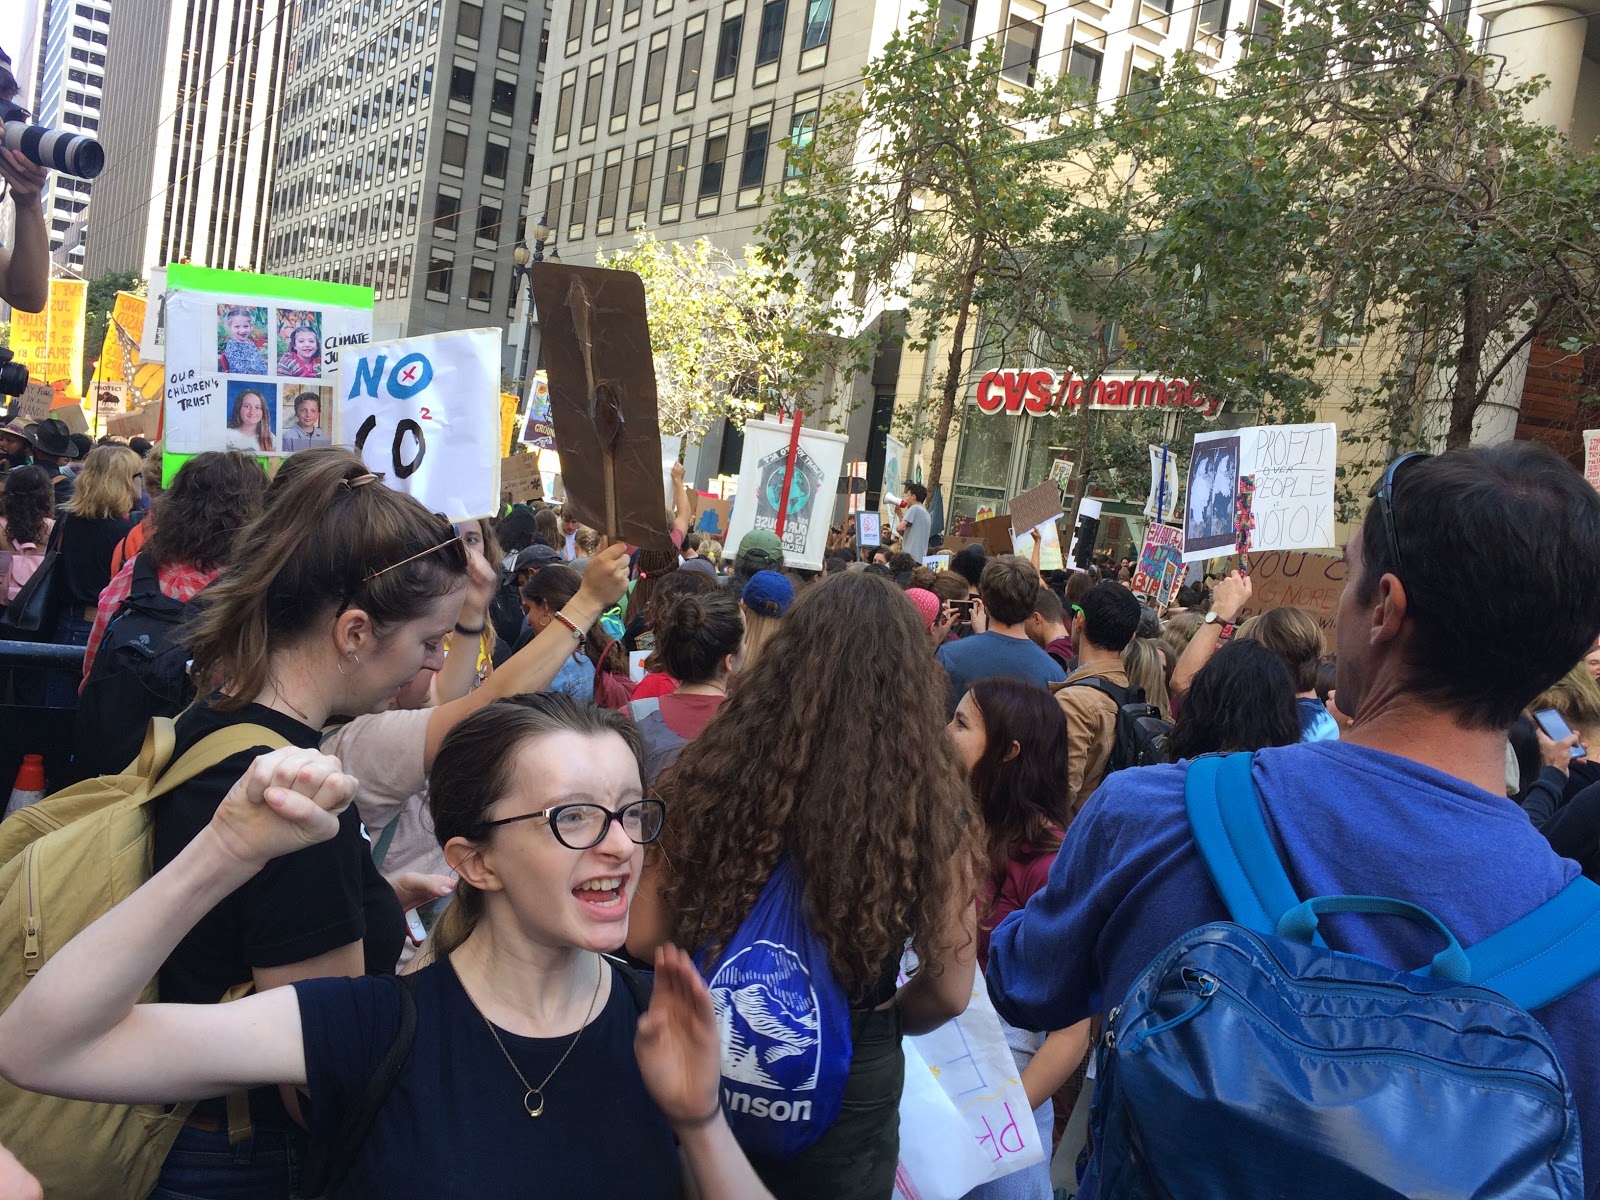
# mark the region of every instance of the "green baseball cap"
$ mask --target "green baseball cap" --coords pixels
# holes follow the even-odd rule
[[[774,532],[768,530],[756,529],[746,534],[740,541],[736,558],[742,561],[746,560],[766,566],[781,566],[784,556],[781,542]]]

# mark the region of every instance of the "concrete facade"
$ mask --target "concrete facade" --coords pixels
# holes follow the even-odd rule
[[[293,0],[280,131],[268,219],[265,269],[275,273],[371,286],[377,292],[375,328],[379,336],[409,336],[452,329],[508,325],[516,320],[511,254],[526,220],[533,136],[539,125],[543,6],[510,0]]]

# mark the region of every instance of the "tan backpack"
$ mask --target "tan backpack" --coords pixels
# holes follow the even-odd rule
[[[240,724],[216,731],[194,745],[174,763],[175,729],[170,718],[152,719],[139,758],[120,774],[86,780],[20,810],[0,824],[0,1010],[9,1005],[56,951],[151,877],[153,856],[153,820],[149,804],[234,755],[262,746],[277,748],[288,744],[282,736],[260,725]],[[61,1099],[23,1091],[0,1079],[0,1139],[39,1180],[50,1200],[142,1200],[153,1188],[165,1157],[194,1106],[104,1104]],[[230,1134],[241,1140],[250,1130],[246,1099],[229,1096]],[[157,1000],[155,978],[141,992],[140,1003]],[[233,999],[250,991],[246,984],[221,999]]]

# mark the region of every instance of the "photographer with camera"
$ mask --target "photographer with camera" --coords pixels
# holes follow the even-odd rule
[[[48,298],[50,247],[41,201],[47,171],[16,150],[0,146],[0,178],[16,212],[14,246],[0,248],[0,301],[26,312],[39,312],[45,308]],[[9,69],[0,66],[0,107],[13,106],[18,90],[17,82]]]

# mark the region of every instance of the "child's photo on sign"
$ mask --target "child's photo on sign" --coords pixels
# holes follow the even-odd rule
[[[322,314],[316,310],[276,309],[277,374],[294,378],[319,379],[322,375]]]
[[[275,452],[276,448],[274,433],[277,391],[276,385],[245,381],[228,381],[227,386],[227,405],[228,417],[225,449],[255,453]]]
[[[287,382],[283,387],[282,410],[278,426],[281,432],[278,445],[284,454],[330,444],[329,430],[333,408],[333,390],[329,388],[303,387]]]
[[[224,373],[240,375],[268,375],[265,349],[267,342],[267,309],[263,307],[224,303],[217,306],[218,320],[218,370]]]

